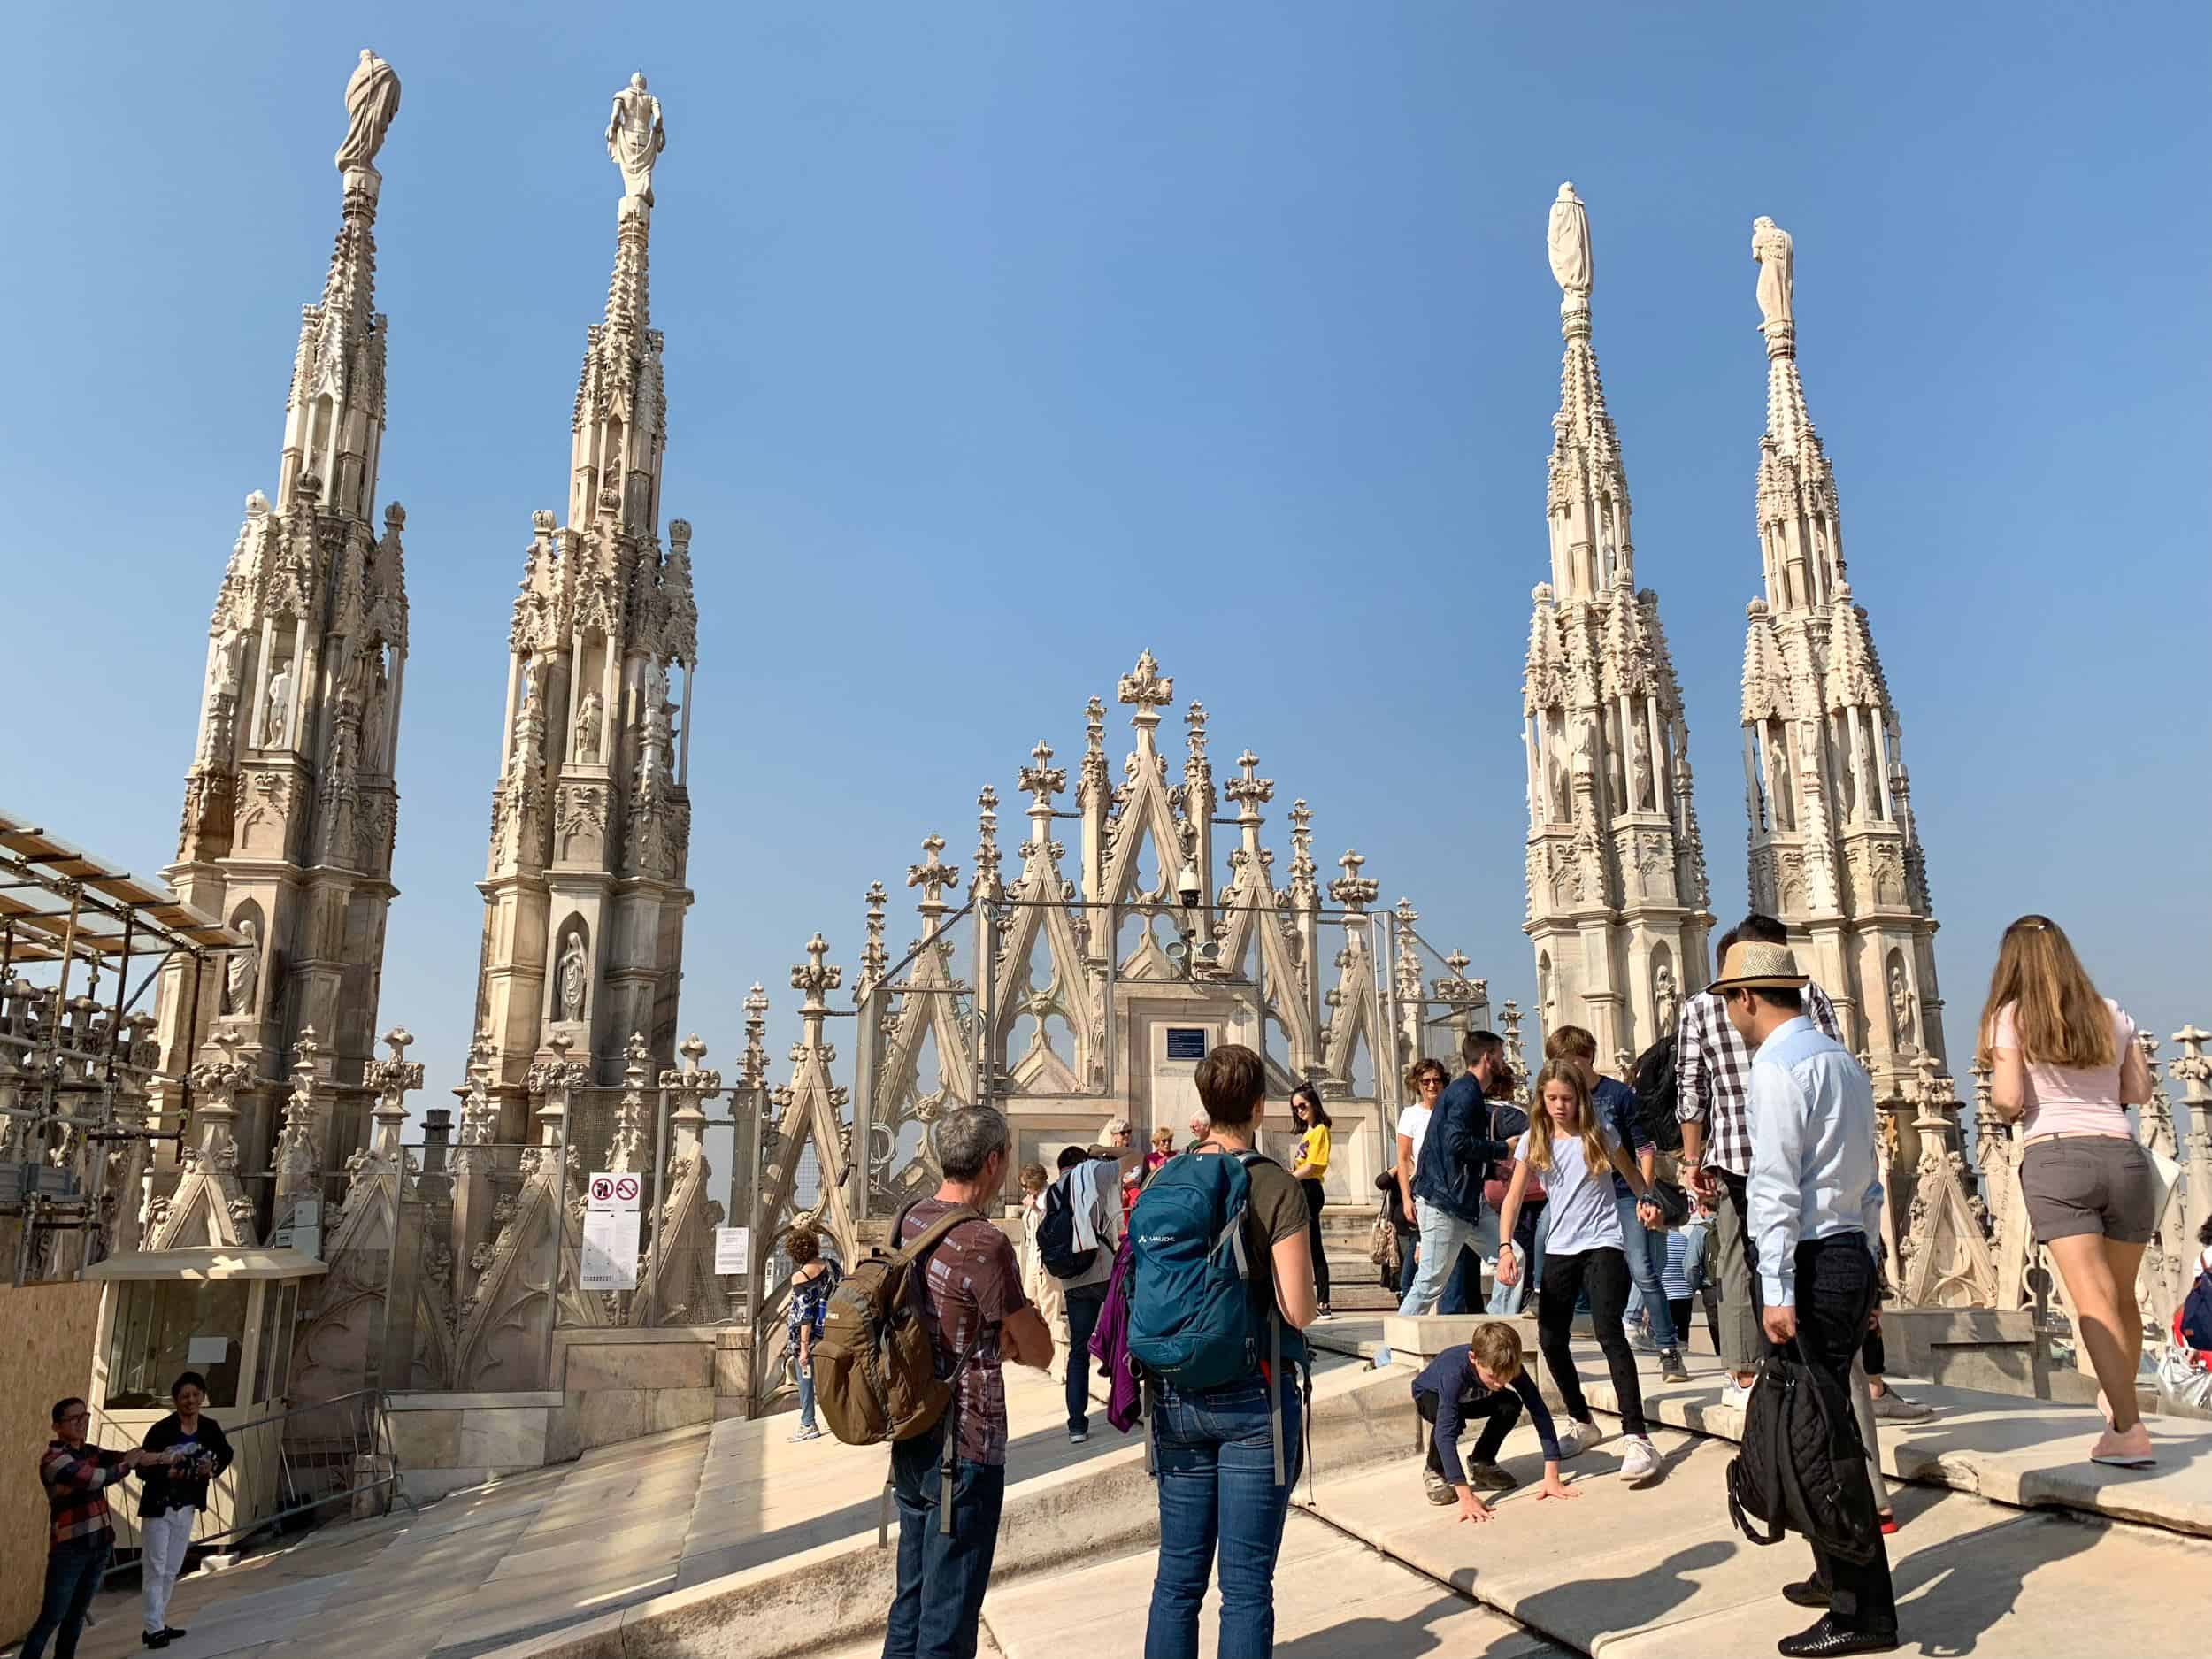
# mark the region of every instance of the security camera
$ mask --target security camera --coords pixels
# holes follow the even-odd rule
[[[1178,878],[1177,887],[1178,898],[1185,910],[1195,910],[1200,903],[1202,894],[1200,878],[1194,864],[1187,864]]]

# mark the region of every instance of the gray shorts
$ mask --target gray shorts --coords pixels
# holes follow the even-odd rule
[[[2025,1149],[2021,1179],[2033,1233],[2039,1244],[2076,1235],[2096,1234],[2124,1244],[2147,1244],[2155,1227],[2156,1173],[2147,1154],[2133,1139],[2121,1136],[2062,1135],[2032,1141]]]

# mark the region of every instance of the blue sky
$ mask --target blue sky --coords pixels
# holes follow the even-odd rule
[[[19,162],[4,188],[18,257],[0,263],[0,379],[13,393],[0,460],[0,562],[21,619],[3,799],[141,872],[170,857],[212,600],[248,490],[273,488],[299,305],[317,296],[337,215],[342,82],[365,43],[398,67],[405,99],[383,155],[379,296],[393,327],[382,496],[404,502],[413,621],[382,1023],[410,1024],[439,1091],[456,1082],[468,1033],[511,603],[534,507],[561,505],[582,331],[603,309],[619,182],[599,141],[611,93],[641,66],[668,111],[652,268],[672,405],[665,511],[694,521],[702,618],[685,1020],[730,1061],[747,985],[770,985],[778,1061],[792,1025],[786,971],[818,926],[850,973],[868,880],[898,881],[931,830],[968,864],[978,786],[1012,780],[1038,736],[1079,752],[1082,708],[1148,647],[1210,711],[1218,761],[1250,744],[1279,786],[1270,843],[1302,794],[1326,859],[1355,843],[1432,937],[1528,1005],[1518,689],[1531,586],[1545,574],[1544,470],[1560,349],[1542,225],[1562,178],[1591,206],[1597,344],[1633,495],[1640,579],[1656,588],[1688,703],[1700,812],[1723,923],[1745,903],[1737,728],[1744,603],[1759,587],[1751,489],[1764,390],[1747,227],[1765,212],[1794,233],[1801,364],[1842,491],[1846,551],[1900,708],[1937,907],[1952,1047],[1962,1057],[2002,924],[2035,907],[2070,927],[2103,985],[2161,1034],[2212,1016],[2204,878],[2208,302],[2203,8],[1228,5],[383,6],[367,27],[330,7],[38,8],[17,20]]]

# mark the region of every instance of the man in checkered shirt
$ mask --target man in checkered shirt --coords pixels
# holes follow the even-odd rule
[[[1748,1388],[1764,1345],[1752,1297],[1747,1187],[1753,1156],[1747,1116],[1752,1056],[1727,1018],[1722,998],[1709,990],[1687,999],[1680,1018],[1677,1060],[1678,1113],[1683,1133],[1682,1161],[1697,1192],[1717,1204],[1720,1285],[1720,1352],[1739,1391]],[[1730,946],[1740,940],[1786,945],[1784,924],[1755,911],[1718,941],[1716,960],[1724,960]],[[1832,1002],[1819,985],[1809,981],[1803,990],[1804,1012],[1824,1034],[1843,1041]]]

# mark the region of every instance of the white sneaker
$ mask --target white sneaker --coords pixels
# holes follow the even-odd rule
[[[821,1438],[823,1432],[817,1426],[801,1427],[787,1438],[793,1442],[804,1442]]]
[[[1723,1406],[1741,1409],[1747,1408],[1749,1398],[1750,1388],[1736,1381],[1732,1376],[1724,1382],[1720,1402]]]
[[[1070,1430],[1068,1437],[1070,1444],[1078,1445],[1086,1443],[1089,1437],[1088,1430]]]
[[[1605,1438],[1604,1432],[1593,1422],[1571,1422],[1559,1435],[1563,1459],[1576,1457],[1601,1443]]]
[[[1634,1485],[1654,1479],[1662,1471],[1662,1463],[1655,1445],[1647,1435],[1628,1438],[1621,1471],[1624,1478]]]

